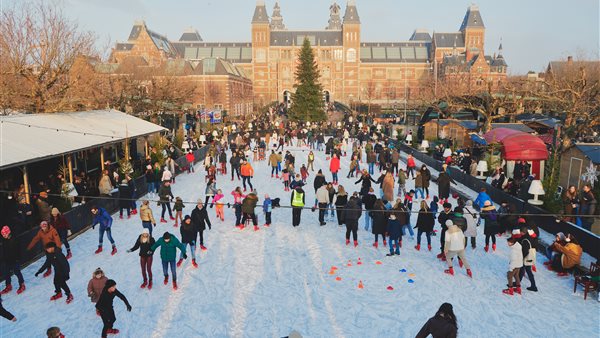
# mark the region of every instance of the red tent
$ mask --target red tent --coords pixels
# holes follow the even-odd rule
[[[504,159],[508,161],[515,161],[524,160],[526,161],[547,160],[548,156],[548,151],[544,142],[538,137],[523,132],[520,132],[507,136],[502,139]]]
[[[495,128],[497,129],[493,129],[485,134],[484,133],[484,138],[488,144],[495,143],[499,143],[505,138],[511,135],[517,134],[522,132],[512,129],[506,128]]]

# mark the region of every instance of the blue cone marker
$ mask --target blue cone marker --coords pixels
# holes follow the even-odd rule
[[[410,279],[409,278],[408,283],[414,283],[414,280]]]

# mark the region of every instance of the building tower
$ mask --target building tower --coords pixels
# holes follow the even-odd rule
[[[271,25],[270,23],[271,30],[286,30],[286,28],[283,22],[283,18],[281,14],[281,10],[278,1],[276,1],[274,6],[272,15],[271,20]]]
[[[360,47],[360,20],[354,0],[348,0],[342,24],[343,44],[343,73],[342,100],[349,102],[356,100],[360,98],[359,92],[360,88],[359,79]]]
[[[253,64],[251,77],[253,81],[255,96],[258,100],[257,104],[263,105],[274,100],[269,95],[269,81],[268,52],[270,44],[270,23],[265,4],[263,0],[258,0],[255,9],[251,24]]]
[[[342,23],[340,15],[341,7],[334,1],[330,7],[330,18],[328,22],[328,26],[324,29],[329,30],[341,30],[342,28]]]
[[[463,35],[465,43],[466,55],[466,60],[469,61],[476,55],[480,54],[484,55],[484,50],[485,28],[478,6],[472,5],[468,8],[460,28],[460,31]]]

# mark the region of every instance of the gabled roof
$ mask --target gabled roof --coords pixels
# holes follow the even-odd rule
[[[308,38],[312,46],[343,46],[343,38],[342,31],[334,30],[323,30],[321,31],[272,31],[270,35],[270,42],[271,46],[290,46],[294,45],[298,46],[302,45],[305,37]]]
[[[260,0],[258,0],[256,5],[254,13],[252,20],[252,24],[258,24],[256,23],[265,24],[269,24],[269,16],[268,16],[266,7],[264,1]]]
[[[398,63],[402,62],[419,63],[428,61],[431,44],[423,41],[408,41],[404,42],[377,42],[361,43],[360,54],[361,62],[384,62],[389,63],[394,62]]]
[[[485,28],[478,6],[472,4],[468,9],[466,13],[462,23],[460,27],[460,31],[464,31],[467,28]]]
[[[199,42],[203,41],[198,31],[192,28],[190,28],[185,31],[184,31],[179,40],[181,42]]]
[[[193,68],[192,74],[197,75],[218,75],[235,76],[239,77],[248,78],[246,74],[242,70],[226,60],[210,57],[205,59],[190,62]]]
[[[144,21],[136,21],[133,26],[128,39],[128,42],[133,45],[134,41],[138,39],[140,34],[142,30],[146,30],[154,44],[158,49],[162,50],[170,56],[175,56],[176,51],[169,40],[164,36],[153,31],[148,29]]]
[[[411,36],[409,40],[412,41],[422,41],[431,42],[432,38],[430,34],[425,30],[415,30]]]
[[[500,66],[506,67],[507,65],[506,61],[505,60],[502,55],[498,55],[496,58],[492,59],[491,60],[490,65],[494,67],[502,67]]]
[[[459,32],[453,33],[442,33],[434,32],[433,36],[433,40],[437,48],[452,48],[455,46],[458,48],[464,48],[465,46],[464,38],[463,34]]]
[[[519,131],[527,133],[532,133],[535,131],[522,123],[491,123],[492,129],[503,128]]]
[[[349,0],[347,4],[347,5],[343,19],[343,24],[360,24],[360,20],[356,6],[354,0]]]
[[[580,144],[575,144],[575,148],[576,147],[588,157],[594,164],[599,165],[600,163],[600,143],[578,143]]]
[[[123,141],[127,137],[133,138],[159,132],[165,130],[163,127],[115,110],[98,110],[84,112],[41,114],[21,114],[6,116],[0,116],[0,122],[10,128],[3,128],[0,140],[0,146],[3,150],[0,160],[0,169],[5,169],[83,150]]]

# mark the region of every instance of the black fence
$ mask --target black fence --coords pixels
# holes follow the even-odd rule
[[[118,204],[118,195],[114,195],[115,198],[97,198],[89,200],[85,204],[79,205],[64,213],[63,214],[70,223],[72,234],[71,238],[78,236],[91,228],[92,216],[90,209],[92,205],[106,209],[111,214],[115,213],[119,209]],[[32,250],[26,250],[27,246],[39,231],[39,227],[36,226],[31,229],[24,232],[18,235],[20,246],[21,261],[24,266],[28,265],[43,256],[43,250],[41,242],[36,245]],[[134,179],[136,190],[135,198],[139,198],[145,195],[148,190],[145,175]],[[196,162],[203,161],[208,149],[207,145],[195,151],[194,152]],[[187,160],[184,156],[175,160],[179,167],[174,175],[180,174],[187,165]],[[4,273],[2,277],[0,281],[4,279]]]
[[[466,186],[475,191],[480,191],[483,187],[493,200],[498,203],[502,201],[506,201],[515,206],[518,213],[525,215],[530,214],[527,217],[542,229],[552,234],[560,232],[573,234],[579,241],[584,251],[596,259],[600,259],[600,237],[597,235],[574,224],[560,220],[556,215],[551,214],[545,210],[530,204],[520,199],[490,185],[466,173],[455,167],[449,166],[447,171],[453,180]],[[412,154],[415,159],[438,171],[442,170],[442,162],[434,159],[427,154],[418,151],[404,144],[399,143],[398,146],[402,151]]]

